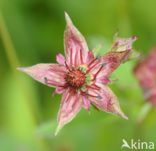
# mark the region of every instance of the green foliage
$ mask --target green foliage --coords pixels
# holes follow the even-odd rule
[[[156,0],[147,1],[143,0],[105,0],[84,0],[77,1],[69,0],[64,1],[60,0],[51,0],[47,1],[41,0],[34,0],[30,1],[20,0],[1,0],[0,3],[0,91],[0,151],[16,151],[20,150],[33,151],[59,151],[63,150],[72,151],[99,151],[103,150],[112,151],[120,151],[123,137],[128,140],[133,139],[140,139],[144,141],[156,141],[155,131],[156,123],[156,111],[152,108],[140,123],[136,122],[141,111],[144,113],[148,111],[149,107],[145,105],[143,111],[144,100],[142,91],[132,72],[136,62],[134,59],[137,54],[135,54],[131,61],[124,63],[112,74],[111,79],[119,79],[115,82],[108,85],[115,93],[125,114],[130,118],[127,121],[117,116],[102,112],[98,112],[92,107],[90,116],[83,108],[73,121],[65,126],[57,137],[54,137],[56,126],[57,115],[61,99],[61,96],[57,95],[53,97],[50,96],[54,90],[35,81],[24,74],[16,70],[16,66],[30,66],[42,62],[56,62],[55,57],[57,53],[64,53],[63,49],[63,34],[65,26],[64,11],[68,12],[74,23],[83,34],[88,42],[90,49],[99,48],[98,45],[104,42],[104,46],[94,52],[96,56],[100,55],[108,51],[115,31],[119,28],[119,37],[128,37],[132,35],[136,35],[140,38],[134,43],[135,50],[140,50],[141,54],[146,54],[156,41],[156,28],[155,10]]]
[[[42,137],[54,137],[54,132],[55,132],[57,127],[57,123],[56,120],[54,121],[49,121],[42,124],[38,127],[36,131],[36,135]]]

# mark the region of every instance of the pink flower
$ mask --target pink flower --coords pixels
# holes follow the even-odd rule
[[[138,80],[140,84],[141,87],[143,88],[145,99],[152,102],[154,106],[155,105],[156,107],[156,45],[150,52],[148,56],[144,59],[140,60],[140,61],[136,66],[134,69],[134,74]]]
[[[118,44],[113,43],[113,47],[111,51],[102,56],[93,57],[93,51],[89,51],[86,41],[82,35],[73,24],[67,13],[65,15],[67,25],[65,31],[64,38],[65,54],[66,58],[61,54],[57,54],[56,59],[59,64],[38,64],[31,67],[23,68],[17,68],[20,70],[28,74],[38,81],[51,87],[56,87],[55,93],[59,94],[63,93],[62,99],[58,116],[58,127],[55,134],[66,124],[72,120],[80,110],[82,106],[89,111],[91,104],[104,111],[122,116],[123,118],[128,119],[121,110],[118,102],[116,97],[106,84],[110,83],[108,77],[129,55],[133,51],[131,50],[133,38],[126,39],[116,39],[115,43],[118,42]],[[119,46],[128,46],[124,48]],[[115,49],[118,47],[118,50]]]

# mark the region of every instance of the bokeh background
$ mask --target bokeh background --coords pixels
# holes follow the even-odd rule
[[[128,37],[132,35],[136,35],[140,38],[134,43],[134,48],[140,51],[144,56],[156,42],[156,0],[62,0],[0,0],[0,151],[105,151],[120,151],[123,138],[130,142],[131,139],[151,142],[156,140],[156,111],[153,107],[148,111],[148,107],[144,105],[144,99],[141,89],[132,73],[132,69],[137,61],[135,60],[122,64],[111,76],[112,79],[118,79],[118,81],[109,85],[118,97],[122,109],[129,118],[128,121],[116,116],[92,109],[90,117],[83,108],[74,120],[63,128],[57,137],[53,137],[56,126],[56,122],[61,96],[59,95],[52,96],[53,88],[50,88],[37,82],[25,74],[16,70],[17,66],[30,66],[39,63],[57,62],[55,57],[57,53],[64,53],[63,44],[63,37],[65,26],[64,11],[67,11],[77,28],[82,32],[86,39],[91,50],[102,42],[106,45],[101,49],[100,54],[108,51],[109,45],[116,30],[119,29],[119,37]],[[140,123],[137,122],[138,117],[142,119]],[[144,115],[146,111],[148,114]]]

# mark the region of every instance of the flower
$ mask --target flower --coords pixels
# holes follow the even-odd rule
[[[155,48],[154,46],[150,52],[149,52],[148,56],[144,59],[140,59],[139,63],[138,63],[134,69],[134,74],[138,80],[140,85],[142,88],[144,93],[145,99],[145,100],[150,101],[152,102],[155,107],[156,105],[156,45]]]
[[[110,52],[106,53],[105,55],[101,56],[94,57],[93,51],[89,51],[86,41],[82,35],[73,24],[70,18],[66,12],[65,15],[67,25],[65,31],[64,38],[65,54],[66,58],[61,54],[57,54],[56,59],[59,64],[38,64],[31,67],[23,68],[17,68],[26,73],[38,81],[51,87],[56,88],[55,93],[59,94],[63,93],[62,102],[61,100],[60,109],[58,115],[58,126],[55,135],[57,135],[58,131],[66,124],[72,120],[77,114],[80,110],[82,106],[89,111],[91,104],[102,110],[111,113],[119,115],[126,119],[128,119],[121,110],[118,102],[116,97],[110,89],[110,88],[105,85],[112,81],[107,77],[124,61],[125,61],[132,51],[132,44],[133,38],[126,39],[117,39]],[[128,46],[121,50],[121,46]],[[118,51],[116,51],[116,46],[118,46]],[[118,44],[115,43],[118,42]]]

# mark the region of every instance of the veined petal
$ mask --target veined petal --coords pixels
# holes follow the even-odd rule
[[[17,69],[22,71],[26,73],[36,80],[40,82],[49,86],[54,87],[63,86],[65,83],[65,79],[64,79],[66,71],[66,68],[64,66],[56,64],[38,64],[30,67],[26,67],[18,68]]]
[[[89,64],[94,58],[93,50],[92,50],[88,52],[87,62],[85,63]]]
[[[98,96],[96,97],[91,97],[90,95],[89,99],[95,106],[104,111],[107,112],[114,114],[119,115],[124,118],[127,119],[128,119],[121,110],[117,99],[113,92],[111,91],[109,87],[97,83],[97,84],[100,88],[100,90],[88,90],[88,93],[94,96]]]
[[[67,89],[64,87],[57,87],[54,92],[54,94],[57,93],[57,94],[61,94]]]
[[[57,61],[60,65],[64,65],[65,67],[65,57],[63,55],[59,53],[59,54],[56,55],[56,59]]]
[[[111,51],[119,51],[117,52],[122,51],[124,51],[130,49],[132,49],[132,45],[134,41],[138,38],[137,36],[133,36],[128,38],[121,38],[116,35],[118,35],[118,31],[117,31],[114,36],[113,39],[112,48],[111,46]]]
[[[107,77],[108,76],[118,67],[131,52],[131,50],[125,50],[127,51],[117,52],[109,52],[100,57],[100,59],[97,59],[91,67],[94,66],[95,63],[95,67],[90,70],[91,73],[95,75],[96,75],[97,78],[103,76]]]
[[[82,97],[84,109],[88,110],[90,107],[90,102],[86,96],[84,96]]]
[[[80,110],[82,106],[82,98],[79,93],[74,93],[73,91],[72,95],[68,89],[67,89],[62,99],[62,100],[58,116],[58,125],[55,135],[57,135],[57,134],[63,126],[71,121],[77,114]]]
[[[112,81],[110,79],[104,76],[99,77],[99,75],[96,79],[96,81],[97,83],[101,83],[105,85],[110,83]]]
[[[73,65],[77,66],[78,65],[86,63],[87,58],[88,54],[88,47],[84,37],[83,36],[77,29],[73,24],[70,18],[66,12],[65,15],[67,25],[65,30],[64,39],[65,53],[67,58],[67,62],[72,66]]]

